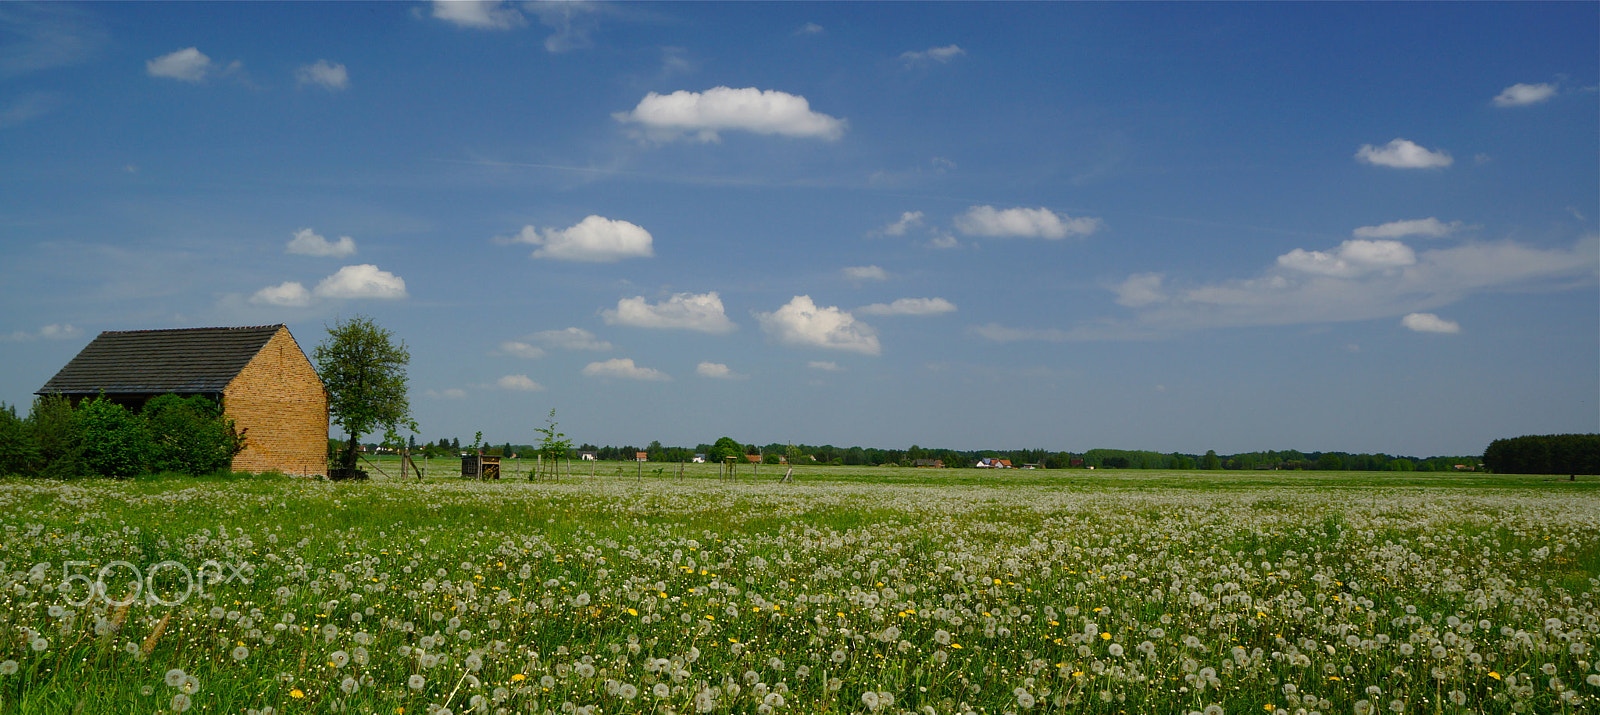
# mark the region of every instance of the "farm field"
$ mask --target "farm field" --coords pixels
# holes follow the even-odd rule
[[[465,481],[435,459],[425,480],[336,483],[288,478],[86,481],[0,480],[0,712],[423,713],[1193,713],[1595,713],[1600,685],[1600,481],[1544,477],[1413,473],[1349,473],[935,470],[805,467],[781,485],[782,466],[718,480],[715,466],[602,463],[552,482],[508,476],[497,482]]]

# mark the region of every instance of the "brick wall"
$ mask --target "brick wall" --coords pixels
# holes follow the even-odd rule
[[[246,447],[233,461],[233,470],[253,472],[276,470],[292,475],[325,474],[328,431],[327,401],[323,385],[314,368],[285,326],[279,330],[224,390],[224,411],[246,435]]]

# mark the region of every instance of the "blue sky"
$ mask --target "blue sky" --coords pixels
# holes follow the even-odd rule
[[[549,409],[579,443],[691,445],[729,435],[743,442],[977,448],[1372,451],[1421,456],[1477,453],[1499,436],[1600,430],[1600,77],[1600,6],[1593,3],[978,4],[946,3],[587,4],[577,3],[0,4],[0,400],[20,405],[100,330],[286,323],[308,353],[337,317],[368,314],[407,342],[417,436],[531,442]]]

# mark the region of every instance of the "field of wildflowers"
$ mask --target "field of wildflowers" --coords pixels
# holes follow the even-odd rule
[[[851,474],[819,469],[790,484],[725,480],[668,473],[640,478],[628,471],[544,482],[441,479],[333,484],[299,479],[99,481],[0,480],[0,713],[669,713],[1373,713],[1596,713],[1600,682],[1600,491],[1593,482],[1415,482],[1384,483],[1371,475],[1259,476],[1219,486],[1198,475],[1029,474],[1021,483],[974,483],[907,469]]]

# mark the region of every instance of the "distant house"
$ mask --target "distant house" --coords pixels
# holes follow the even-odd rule
[[[975,467],[980,468],[1011,469],[1012,465],[1010,461],[1006,459],[992,458],[980,458]]]
[[[754,463],[760,463],[762,459],[762,456],[758,454],[759,455],[745,455],[747,462]]]
[[[648,452],[642,452],[636,452],[635,462],[648,462]]]
[[[692,462],[695,463],[706,463],[706,455],[697,453],[693,455]]]
[[[917,459],[913,461],[913,467],[924,468],[944,468],[942,460],[932,459]]]
[[[275,470],[290,474],[325,474],[328,432],[327,396],[320,377],[285,325],[101,332],[35,394],[67,396],[74,404],[102,393],[109,399],[138,411],[151,398],[170,393],[182,396],[204,396],[220,404],[225,415],[245,437],[245,448],[232,462],[233,470],[256,472]]]
[[[597,453],[593,451],[581,451],[577,453],[581,461],[595,461],[597,458]]]

